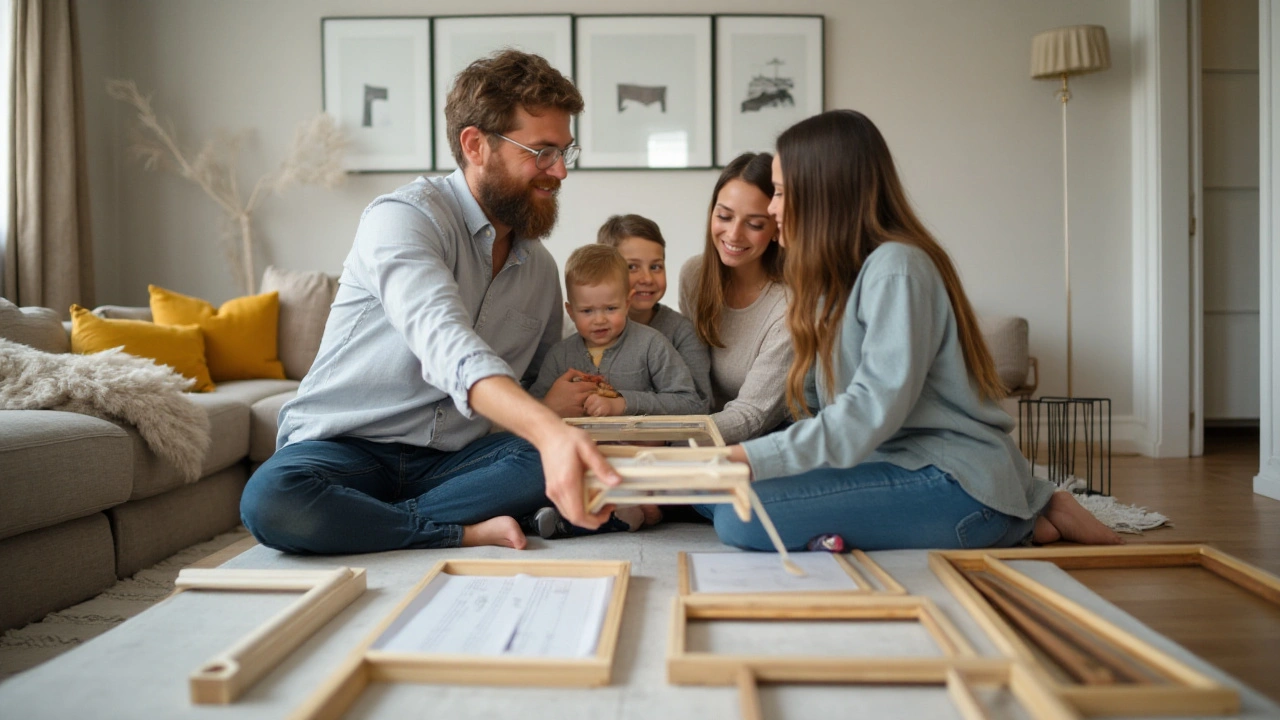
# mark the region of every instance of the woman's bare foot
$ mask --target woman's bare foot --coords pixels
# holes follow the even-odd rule
[[[1049,503],[1037,519],[1033,533],[1033,542],[1040,544],[1056,542],[1060,540],[1085,544],[1123,544],[1124,540],[1080,505],[1070,493],[1065,491],[1058,491],[1053,494]]]
[[[524,549],[527,544],[526,538],[515,519],[508,516],[500,516],[472,525],[465,526],[461,545],[465,547],[488,545],[507,547],[519,550]]]
[[[656,505],[639,505],[644,517],[643,522],[643,526],[651,526],[660,523],[663,519],[663,511]]]

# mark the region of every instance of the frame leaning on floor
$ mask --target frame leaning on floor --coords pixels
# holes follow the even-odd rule
[[[943,551],[930,553],[930,567],[988,634],[1002,652],[1031,667],[1054,692],[1087,716],[1113,715],[1182,716],[1190,714],[1230,714],[1239,710],[1239,693],[1197,671],[1065,597],[1041,585],[1006,564],[1011,560],[1037,560],[1051,562],[1064,569],[1185,567],[1197,565],[1273,603],[1280,604],[1280,579],[1205,545],[1136,545],[1130,546],[1017,548],[994,550]],[[1030,599],[1032,603],[1068,620],[1073,635],[1090,644],[1098,643],[1113,650],[1140,671],[1155,671],[1156,684],[1082,684],[1056,677],[1042,662],[1040,653],[988,601],[965,573],[983,573]]]

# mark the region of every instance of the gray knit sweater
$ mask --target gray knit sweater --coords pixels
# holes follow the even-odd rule
[[[699,396],[710,406],[712,396],[710,372],[711,364],[710,354],[705,344],[698,338],[693,325],[688,318],[678,312],[659,304],[654,305],[655,312],[648,326],[663,334],[672,344],[683,359],[693,377]]]
[[[785,417],[785,378],[794,356],[785,320],[787,293],[780,284],[770,283],[751,306],[740,309],[722,308],[720,323],[720,338],[725,347],[711,349],[712,416],[726,443],[735,444],[761,435],[775,428]],[[693,318],[694,300],[703,258],[697,255],[685,263],[680,274],[680,310],[687,317]]]

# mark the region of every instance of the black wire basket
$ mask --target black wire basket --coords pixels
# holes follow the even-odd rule
[[[1111,496],[1112,419],[1111,400],[1107,398],[1043,397],[1036,399],[1019,399],[1019,448],[1034,467],[1040,459],[1048,469],[1048,479],[1059,487],[1071,486],[1072,491]],[[1046,456],[1039,459],[1043,444]],[[1083,487],[1075,487],[1077,481],[1082,482]]]

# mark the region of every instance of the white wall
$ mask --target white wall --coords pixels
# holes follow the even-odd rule
[[[1075,393],[1112,397],[1118,425],[1133,412],[1131,197],[1130,18],[1128,4],[1098,0],[1064,3],[1049,0],[799,1],[788,4],[785,11],[826,15],[827,108],[852,107],[866,112],[883,129],[920,213],[954,255],[973,301],[980,313],[1021,315],[1030,319],[1032,352],[1039,357],[1045,393],[1064,393],[1065,310],[1062,283],[1060,123],[1054,83],[1029,80],[1030,38],[1039,30],[1084,22],[1107,26],[1112,46],[1113,70],[1073,80],[1070,116]],[[235,295],[235,285],[218,245],[221,218],[214,204],[195,187],[171,175],[146,173],[124,154],[128,109],[105,98],[101,84],[108,75],[135,79],[188,144],[202,141],[219,128],[254,130],[243,157],[244,178],[256,178],[281,157],[297,123],[321,108],[319,19],[325,16],[545,12],[777,12],[781,5],[760,0],[652,0],[648,3],[572,0],[532,7],[516,0],[413,2],[406,0],[200,0],[101,0],[81,2],[99,296],[102,303],[145,304],[147,282],[220,301]],[[562,262],[572,248],[592,240],[599,222],[614,212],[637,212],[657,219],[669,240],[671,267],[700,251],[713,171],[577,172],[563,185],[561,223],[546,243]],[[412,178],[408,175],[356,175],[338,192],[303,187],[267,201],[256,217],[256,229],[276,265],[338,272],[362,208],[371,198]]]

